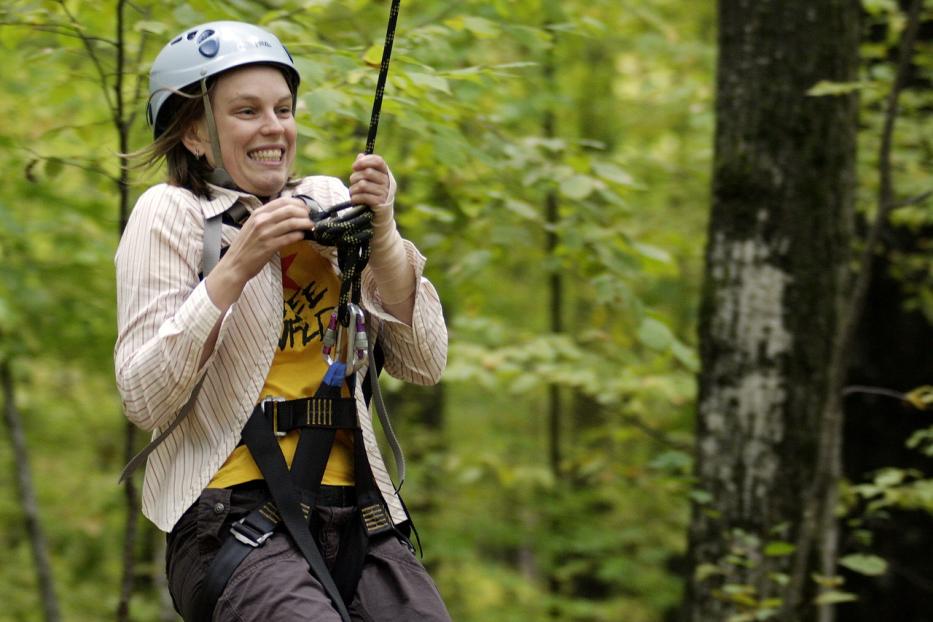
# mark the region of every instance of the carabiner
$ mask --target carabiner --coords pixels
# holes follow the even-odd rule
[[[334,359],[332,355],[338,356],[335,347],[338,343],[339,333],[338,316],[336,308],[332,313],[322,339],[323,346],[322,350],[325,360],[329,366],[334,363]]]
[[[363,310],[357,305],[350,303],[349,306],[351,324],[347,328],[348,334],[346,354],[347,376],[365,367],[368,362],[368,340],[365,323],[365,316]]]

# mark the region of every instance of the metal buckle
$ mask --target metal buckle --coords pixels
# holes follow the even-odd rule
[[[278,428],[278,402],[284,402],[286,398],[280,397],[273,397],[271,396],[264,399],[262,403],[264,413],[268,418],[271,407],[273,433],[278,437],[282,437],[286,436],[287,432],[280,432]]]
[[[245,523],[246,517],[234,523],[229,529],[234,538],[244,544],[256,548],[260,546],[274,534],[274,531],[261,533],[254,529],[249,525]]]

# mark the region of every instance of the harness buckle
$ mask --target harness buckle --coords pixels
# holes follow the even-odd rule
[[[262,401],[262,405],[264,413],[268,418],[271,413],[273,431],[275,436],[282,437],[286,436],[287,432],[279,430],[278,421],[278,403],[286,400],[282,397],[273,397],[271,396],[266,398]]]
[[[229,529],[234,538],[240,542],[253,548],[257,548],[261,546],[274,534],[274,530],[266,532],[262,532],[246,522],[247,516],[234,523]]]

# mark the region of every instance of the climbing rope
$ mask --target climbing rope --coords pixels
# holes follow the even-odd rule
[[[336,246],[338,255],[338,266],[341,272],[341,287],[338,306],[338,319],[341,325],[351,330],[351,305],[360,305],[362,273],[370,257],[370,241],[372,237],[372,212],[367,206],[355,206],[350,202],[344,202],[312,214],[312,219],[315,223],[315,230],[308,235],[309,239],[326,246]],[[374,153],[376,137],[399,11],[400,0],[393,0],[390,12],[365,149],[364,153],[368,155]]]

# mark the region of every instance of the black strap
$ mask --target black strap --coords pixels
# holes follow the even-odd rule
[[[345,428],[352,429],[358,427],[355,398],[324,398],[316,396],[314,397],[283,401],[268,401],[263,404],[266,417],[272,422],[274,432],[278,435],[283,435],[292,430],[300,428],[331,428],[340,429]]]
[[[267,502],[230,527],[230,533],[206,570],[200,596],[191,605],[191,610],[185,612],[184,619],[199,622],[212,620],[214,610],[217,602],[234,571],[239,565],[252,551],[261,546],[272,536],[281,519],[275,507],[271,502]]]
[[[272,430],[271,423],[264,417],[262,407],[257,407],[247,422],[243,430],[243,437],[266,482],[273,500],[282,518],[287,531],[308,563],[312,574],[319,581],[340,615],[342,622],[351,622],[344,601],[313,539],[296,490],[291,484],[291,477],[284,456]],[[305,506],[310,511],[314,501],[313,497],[305,499]],[[335,433],[332,429],[326,432]]]
[[[316,405],[320,414],[324,402],[346,403],[354,401],[340,397],[340,388],[322,383],[315,397],[288,401],[267,401],[256,407],[243,433],[244,440],[265,479],[272,501],[267,502],[233,525],[228,536],[207,569],[200,597],[185,614],[185,620],[210,620],[217,601],[237,567],[255,549],[262,545],[285,520],[277,508],[284,503],[294,508],[296,498],[299,510],[284,513],[304,518],[296,527],[301,536],[293,539],[307,560],[302,544],[317,518],[312,509],[321,495],[323,476],[338,427],[327,422],[306,424],[308,404]],[[342,603],[352,602],[360,579],[371,538],[394,531],[394,526],[371,472],[360,427],[353,412],[355,490],[352,496],[358,512],[345,525],[340,535],[341,551],[329,573],[317,547],[311,538],[312,558],[308,563],[315,577],[325,576],[332,581]],[[297,427],[303,428],[290,471],[272,485],[272,476],[281,477],[287,468],[277,442],[271,440],[276,449],[269,448],[269,438],[275,427],[284,428],[283,422],[298,421]],[[319,556],[324,575],[317,574],[315,558]],[[320,580],[327,591],[326,580]]]

